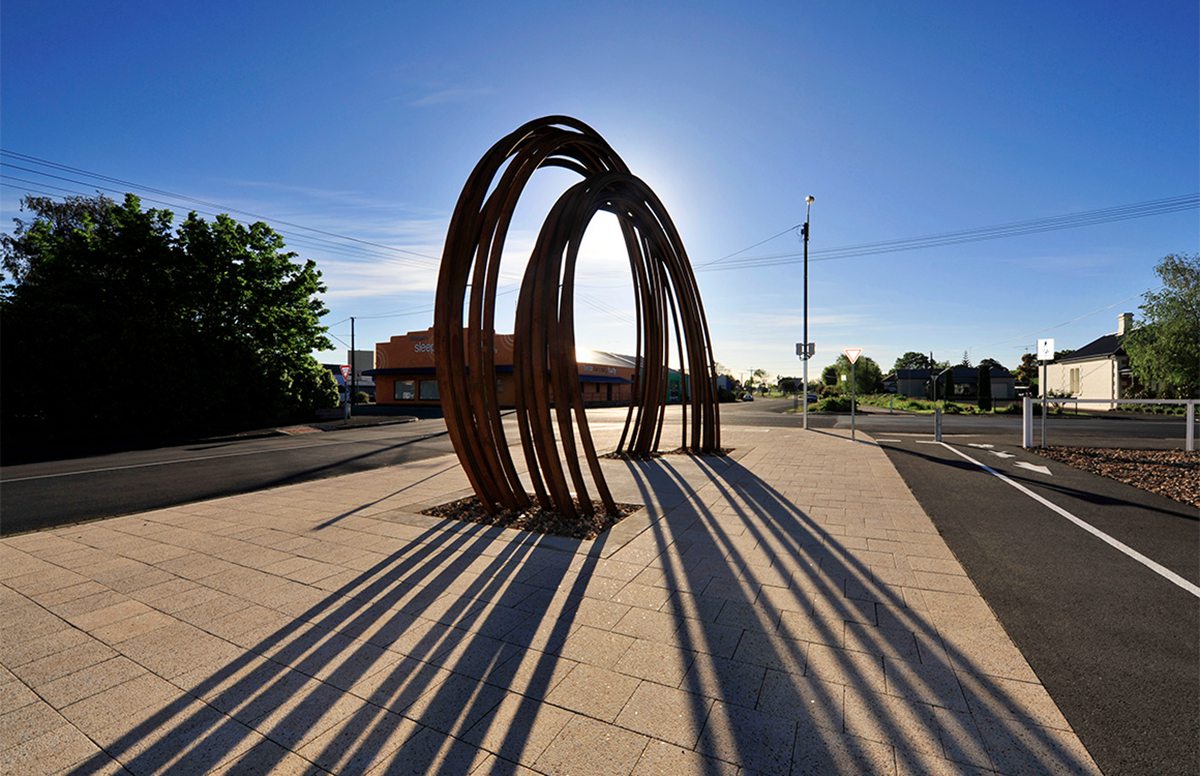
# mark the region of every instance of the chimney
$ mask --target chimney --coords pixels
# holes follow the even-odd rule
[[[1127,312],[1119,315],[1118,318],[1117,336],[1123,336],[1131,331],[1133,327],[1133,314]]]

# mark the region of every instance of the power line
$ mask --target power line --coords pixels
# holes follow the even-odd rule
[[[288,239],[289,246],[313,249],[330,254],[340,254],[353,258],[373,258],[402,266],[423,269],[433,269],[431,263],[403,257],[385,255],[378,251],[352,244],[346,245],[322,238],[309,235],[297,235],[289,229],[280,228],[276,230]],[[90,188],[97,193],[125,194],[122,190],[41,172],[0,161],[0,167],[27,171]],[[90,192],[53,185],[42,181],[34,181],[6,174],[0,174],[2,179],[53,189],[72,195],[87,196]],[[149,196],[140,196],[145,201],[176,208],[183,207],[204,215],[216,216],[217,212],[183,205],[172,201]],[[51,196],[57,196],[41,189],[24,186],[24,191]],[[245,225],[250,225],[246,220],[233,219]]]
[[[1061,230],[1141,218],[1200,208],[1200,193],[1184,195],[1087,211],[945,233],[887,241],[851,245],[810,252],[810,262],[828,261],[945,246]],[[716,266],[711,263],[699,265],[698,269],[717,271],[799,263],[803,254],[787,253],[753,257],[747,257]]]
[[[7,149],[0,148],[0,154],[26,162],[99,180],[126,186],[228,212],[236,213],[259,220],[269,221],[305,231],[420,258],[435,262],[440,259],[419,252],[362,239],[259,214],[223,205],[187,195],[161,189],[67,165]],[[49,177],[60,177],[38,170],[31,170],[10,165],[28,172]],[[85,185],[92,185],[84,182],[71,181]]]

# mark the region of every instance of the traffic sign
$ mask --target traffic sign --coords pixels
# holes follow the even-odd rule
[[[852,365],[853,365],[862,353],[862,348],[847,348],[842,351]]]
[[[1043,361],[1053,361],[1055,356],[1055,340],[1052,338],[1038,340],[1038,360]]]
[[[349,380],[351,373],[351,367],[348,365],[341,365],[340,368],[341,373],[344,380]]]

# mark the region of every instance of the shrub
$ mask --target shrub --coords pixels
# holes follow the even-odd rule
[[[851,402],[849,397],[838,395],[831,395],[819,400],[817,404],[817,411],[822,412],[848,412],[851,408]]]

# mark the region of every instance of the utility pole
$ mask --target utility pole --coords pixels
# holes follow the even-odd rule
[[[353,408],[356,392],[357,394],[357,374],[355,362],[355,316],[350,316],[351,328],[350,366],[351,376],[351,391],[347,401],[350,408],[350,414],[353,415]]]
[[[803,245],[803,353],[803,417],[802,426],[805,431],[809,428],[808,405],[808,364],[812,350],[809,339],[808,326],[808,247],[809,239],[811,206],[816,199],[811,194],[806,197],[806,218],[802,227]]]

